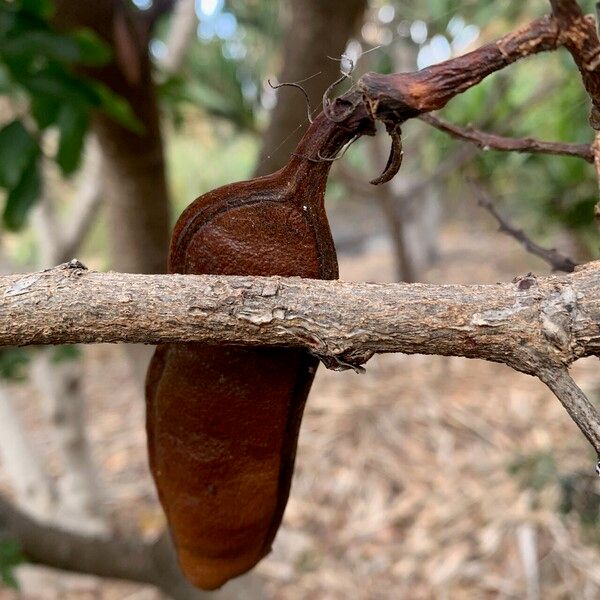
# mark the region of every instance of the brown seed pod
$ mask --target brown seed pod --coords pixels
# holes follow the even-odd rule
[[[150,465],[184,573],[198,588],[213,589],[251,568],[268,553],[281,521],[289,493],[302,412],[319,361],[303,350],[186,344],[171,344],[157,347],[147,375],[147,425]],[[270,276],[275,275],[335,280],[338,275],[337,259],[324,207],[324,193],[331,162],[317,157],[332,157],[358,133],[372,133],[372,121],[366,118],[344,128],[321,114],[312,124],[287,165],[273,175],[224,186],[197,199],[182,214],[173,232],[168,271],[178,273]]]

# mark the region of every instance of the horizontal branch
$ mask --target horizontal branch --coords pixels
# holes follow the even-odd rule
[[[493,134],[470,127],[462,127],[449,122],[432,114],[425,114],[418,117],[423,121],[436,128],[454,137],[474,144],[482,150],[494,150],[499,151],[569,156],[581,158],[590,163],[594,163],[594,152],[591,144],[578,144],[542,141],[532,138],[512,138]]]
[[[571,275],[538,278],[528,277],[509,283],[494,285],[423,285],[360,283],[309,280],[297,278],[196,275],[146,275],[90,272],[75,261],[44,272],[0,277],[0,345],[114,342],[188,342],[305,347],[331,367],[354,366],[364,363],[375,353],[396,352],[463,356],[505,363],[518,370],[535,374],[541,364],[566,365],[583,356],[600,354],[600,262],[589,263]]]
[[[58,569],[113,579],[118,579],[156,586],[174,600],[230,600],[242,598],[261,598],[261,594],[255,592],[258,582],[256,576],[248,575],[231,583],[223,590],[215,594],[196,589],[184,579],[177,562],[177,558],[169,535],[165,533],[155,541],[89,535],[72,532],[42,522],[24,513],[6,498],[0,495],[0,538],[15,541],[28,562]]]

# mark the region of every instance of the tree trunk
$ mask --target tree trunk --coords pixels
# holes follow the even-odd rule
[[[279,82],[293,82],[321,73],[303,84],[314,108],[321,106],[323,92],[339,77],[340,63],[327,57],[339,58],[344,51],[348,42],[360,24],[367,2],[363,0],[313,0],[291,1],[287,2],[282,69],[279,75]],[[276,171],[284,165],[305,131],[308,123],[305,98],[296,90],[279,89],[277,106],[272,111],[270,124],[263,137],[263,145],[255,175],[263,175]]]

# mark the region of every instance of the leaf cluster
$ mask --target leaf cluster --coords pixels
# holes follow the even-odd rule
[[[29,210],[41,195],[43,179],[41,164],[45,156],[42,144],[42,133],[52,128],[58,131],[58,143],[49,158],[57,163],[63,175],[68,176],[78,169],[92,110],[101,109],[129,128],[138,126],[129,105],[105,86],[81,74],[81,68],[102,66],[111,60],[111,49],[89,28],[66,32],[56,31],[52,25],[53,3],[49,0],[3,0],[0,4],[0,93],[9,99],[14,112],[18,115],[0,129],[0,185],[7,193],[2,219],[4,226],[15,231],[24,225]]]

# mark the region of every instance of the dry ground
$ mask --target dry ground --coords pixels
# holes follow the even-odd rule
[[[502,366],[463,359],[396,355],[373,358],[365,375],[319,371],[303,423],[292,494],[273,554],[258,567],[266,579],[266,599],[470,599],[491,598],[600,599],[600,553],[597,511],[600,488],[594,476],[594,454],[559,404],[540,382]],[[87,347],[85,360],[90,429],[110,505],[120,531],[153,535],[163,523],[147,470],[142,402],[131,384],[125,364],[113,347]],[[524,255],[512,241],[501,236],[451,227],[444,232],[441,262],[425,275],[428,282],[492,282],[508,279],[533,267],[539,274],[546,269]],[[29,567],[22,599],[56,599],[152,600],[158,597],[153,591],[81,577],[48,576],[36,581]],[[346,279],[390,280],[391,267],[386,245],[373,244],[366,255],[342,259],[342,277]],[[34,396],[20,388],[19,396],[29,426],[39,432],[35,439],[48,454],[53,473],[60,470],[43,430]],[[600,373],[597,359],[583,361],[574,368],[575,378],[595,400],[600,397]],[[568,499],[571,490],[573,510],[564,515],[558,510]],[[0,592],[2,600],[16,597],[10,592]]]

